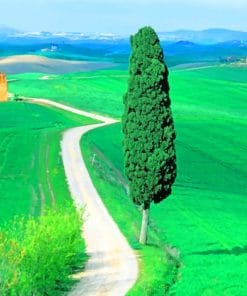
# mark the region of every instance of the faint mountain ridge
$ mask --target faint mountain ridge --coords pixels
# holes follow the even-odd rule
[[[122,40],[128,41],[130,36],[125,35],[109,33],[95,32],[97,33],[74,32],[63,32],[35,31],[25,32],[27,31],[21,31],[4,25],[0,25],[0,37],[1,37],[10,41],[15,39],[16,41],[20,40],[24,42],[24,41],[28,40],[35,41],[65,42],[67,41],[78,42],[91,40],[115,42]],[[202,31],[188,30],[179,30],[167,32],[159,32],[158,34],[162,42],[167,42],[178,43],[180,42],[182,46],[193,46],[193,44],[214,44],[231,42],[235,42],[235,46],[239,41],[239,46],[245,47],[245,45],[247,42],[247,32],[233,30],[213,28],[214,29],[200,30]]]
[[[202,31],[188,30],[179,30],[168,32],[161,32],[160,31],[159,36],[162,41],[170,41],[174,42],[183,41],[188,41],[193,43],[206,44],[212,44],[228,42],[232,41],[236,41],[247,42],[247,32],[241,31],[232,30],[224,29],[212,28],[214,29],[200,30]]]
[[[197,45],[193,42],[189,41],[185,40],[187,41],[183,40],[180,40],[172,44],[174,45],[188,47],[192,47]]]

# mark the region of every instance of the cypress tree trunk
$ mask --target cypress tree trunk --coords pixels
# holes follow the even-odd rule
[[[146,244],[147,242],[147,233],[149,221],[149,214],[150,208],[143,208],[142,218],[142,222],[140,235],[139,242],[142,244]]]

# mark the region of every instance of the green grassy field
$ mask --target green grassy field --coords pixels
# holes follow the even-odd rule
[[[16,215],[38,215],[43,211],[45,206],[53,205],[56,203],[62,203],[70,198],[66,182],[61,158],[59,154],[60,148],[60,141],[62,131],[70,127],[91,123],[93,120],[50,108],[26,103],[16,103],[1,103],[0,108],[0,181],[0,225]]]
[[[181,72],[186,72],[187,77],[202,78],[210,78],[210,80],[218,80],[234,82],[241,83],[247,83],[246,66],[228,65],[226,65],[222,64],[224,65],[213,67],[215,66],[210,66],[202,68],[197,69],[193,69],[179,70]]]
[[[123,71],[109,70],[107,71],[88,72],[60,75],[57,76],[51,75],[49,80],[45,80],[37,79],[38,74],[31,74],[9,75],[7,79],[18,79],[16,81],[9,83],[9,91],[23,96],[32,97],[41,97],[53,99],[53,100],[83,109],[89,111],[99,112],[103,114],[107,114],[113,116],[120,116],[122,111],[122,105],[118,102],[126,88],[127,76],[127,72]]]
[[[178,176],[171,197],[159,205],[152,207],[151,221],[152,230],[150,244],[156,244],[152,232],[158,234],[160,240],[171,245],[174,253],[180,252],[181,265],[178,283],[169,291],[178,295],[246,295],[247,289],[247,250],[246,246],[247,228],[246,220],[247,206],[246,196],[247,190],[246,182],[247,142],[246,133],[247,127],[246,116],[247,102],[246,98],[247,90],[245,72],[241,69],[225,68],[211,68],[186,71],[178,71],[171,73],[170,81],[172,91],[173,109],[177,133]],[[89,160],[96,154],[94,166],[90,170],[98,189],[111,212],[130,241],[137,242],[137,229],[140,222],[138,214],[134,214],[135,209],[130,210],[131,206],[126,195],[126,181],[123,176],[123,158],[121,144],[121,128],[119,124],[90,132],[84,138],[82,146]],[[150,269],[150,274],[157,271]],[[144,258],[144,264],[148,259]]]
[[[98,112],[117,117],[121,117],[123,108],[122,103],[122,96],[125,91],[127,86],[128,74],[126,71],[114,70],[105,70],[103,71],[67,74],[61,75],[49,75],[51,79],[47,80],[37,79],[43,76],[42,74],[25,74],[9,75],[7,79],[17,79],[9,84],[9,91],[23,96],[32,97],[41,97],[48,98],[93,112]],[[198,108],[210,107],[210,104],[214,109],[214,96],[211,94],[217,92],[217,97],[224,97],[225,92],[219,93],[218,90],[221,85],[224,89],[231,97],[237,95],[237,98],[243,100],[243,94],[246,90],[245,83],[247,82],[246,67],[224,66],[210,67],[195,69],[178,70],[170,72],[170,82],[172,86],[173,105],[175,109],[177,101],[180,109],[183,102],[185,106],[191,106],[190,102],[194,105],[193,101],[189,102],[188,99],[193,98],[194,91],[190,84],[193,84],[196,78],[197,86],[196,90],[203,97],[210,95],[213,99],[202,101],[202,105],[195,107]],[[238,107],[233,98],[233,102],[228,102],[229,108]],[[232,90],[234,82],[238,84],[236,90]],[[182,97],[184,89],[188,93]],[[210,82],[210,88],[206,85]]]
[[[172,196],[161,204],[153,207],[150,237],[150,246],[139,250],[142,257],[141,279],[129,295],[162,295],[172,281],[173,275],[167,266],[168,259],[165,255],[164,244],[169,244],[174,254],[180,253],[181,268],[177,284],[170,289],[170,294],[182,295],[227,295],[231,296],[246,295],[247,288],[246,283],[247,251],[246,247],[247,227],[246,221],[247,203],[245,198],[247,190],[246,181],[247,170],[245,165],[247,160],[246,119],[247,69],[230,66],[187,70],[171,71],[170,81],[173,112],[177,133],[178,175]],[[22,95],[33,97],[46,97],[91,111],[107,114],[119,118],[122,113],[122,96],[127,84],[127,73],[123,71],[100,71],[92,73],[81,73],[59,76],[52,80],[38,80],[30,74],[20,77],[16,75],[10,78],[20,80],[10,83],[10,91]],[[129,200],[126,193],[126,181],[123,175],[123,163],[121,145],[121,129],[119,124],[89,132],[82,143],[88,166],[97,187],[105,203],[134,248],[140,249],[137,239],[140,222],[139,213]],[[96,155],[93,168],[91,161],[94,154]]]

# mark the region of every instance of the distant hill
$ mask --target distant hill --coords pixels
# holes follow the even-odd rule
[[[45,31],[37,32],[23,32],[10,27],[4,25],[0,25],[0,36],[7,38],[9,42],[13,42],[17,43],[21,41],[23,45],[23,43],[34,43],[53,42],[61,43],[69,41],[75,43],[87,41],[93,41],[95,40],[104,42],[118,42],[121,40],[129,40],[129,36],[124,36],[108,33],[98,33],[86,34],[82,32],[43,32]],[[230,30],[226,29],[210,29],[198,31],[192,30],[179,30],[168,32],[158,32],[159,36],[162,41],[170,42],[174,42],[185,41],[200,44],[212,44],[236,41],[247,42],[247,32]]]
[[[100,69],[111,68],[115,66],[115,64],[111,63],[98,62],[80,61],[73,61],[57,59],[53,59],[45,57],[34,55],[15,55],[17,56],[12,56],[0,58],[0,71],[8,74],[25,73],[31,72],[51,74],[58,74],[74,72],[80,72],[96,70]]]
[[[247,32],[238,31],[223,29],[210,29],[206,30],[199,31],[187,30],[180,30],[169,32],[160,32],[159,35],[160,39],[166,41],[170,41],[175,42],[183,40],[183,41],[187,41],[195,43],[204,44],[213,44],[226,42],[233,41],[238,41],[247,42]]]
[[[15,55],[36,55],[54,59],[71,61],[92,62],[100,63],[104,63],[104,67],[112,63],[122,69],[127,69],[129,60],[130,48],[129,37],[110,34],[85,34],[78,32],[71,33],[31,32],[23,32],[4,26],[0,26],[0,59]],[[233,60],[246,59],[247,55],[247,32],[234,31],[223,29],[208,29],[210,30],[196,31],[181,30],[170,32],[163,32],[159,33],[161,44],[164,49],[165,59],[169,67],[176,66],[183,66],[189,64],[195,64],[202,63],[206,65]],[[6,61],[1,61],[1,67],[6,68],[7,72],[23,70],[30,71],[48,71],[47,64],[42,61],[42,70],[38,63],[21,63],[9,64],[5,64]],[[65,72],[69,70],[71,66],[60,63],[60,67],[64,69]],[[94,64],[89,64],[91,69]],[[77,64],[78,70],[82,69]],[[86,67],[84,64],[82,70]]]

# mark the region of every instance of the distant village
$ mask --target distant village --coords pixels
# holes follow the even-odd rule
[[[241,57],[231,56],[227,56],[229,57],[221,58],[220,57],[220,62],[223,63],[237,63],[246,64],[247,66],[247,57]]]

